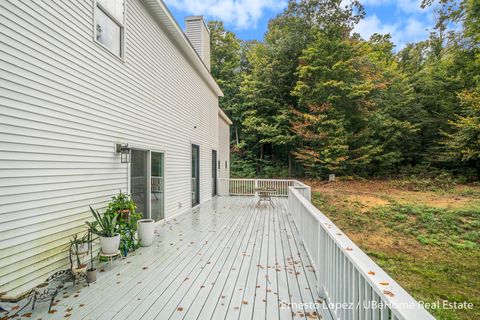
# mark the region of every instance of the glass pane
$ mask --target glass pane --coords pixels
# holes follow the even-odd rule
[[[191,182],[192,186],[192,206],[198,205],[200,200],[199,197],[199,146],[195,145],[192,145],[192,170],[191,168],[192,174]]]
[[[117,24],[109,17],[99,8],[97,6],[96,13],[96,39],[116,55],[121,57],[121,27]]]
[[[119,22],[123,23],[124,11],[124,0],[97,0],[98,3],[111,15],[116,18]]]
[[[131,195],[133,199],[137,205],[137,212],[142,212],[144,218],[148,218],[147,205],[147,195],[146,191],[147,187],[147,152],[139,150],[132,150],[131,155]]]
[[[164,154],[162,153],[152,152],[151,155],[151,218],[158,221],[164,218]]]

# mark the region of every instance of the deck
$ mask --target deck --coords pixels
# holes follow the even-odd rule
[[[60,294],[51,314],[46,313],[48,303],[38,304],[31,318],[56,319],[262,319],[330,319],[329,313],[315,290],[316,277],[287,208],[287,198],[274,198],[275,208],[265,204],[255,209],[256,200],[252,197],[217,197],[187,213],[158,225],[156,229],[156,239],[153,246],[140,249],[125,259],[114,262],[111,270],[107,263],[101,264],[97,282],[88,287],[80,286],[67,288]]]

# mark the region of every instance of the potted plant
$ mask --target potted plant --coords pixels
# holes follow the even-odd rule
[[[81,236],[83,237],[79,237],[76,235],[73,236],[74,239],[73,240],[75,243],[78,254],[84,254],[88,252],[89,248],[88,237],[88,232]]]
[[[87,281],[88,283],[92,283],[96,281],[96,269],[94,268],[93,249],[92,234],[91,230],[89,230],[88,234],[89,242],[88,240],[90,255],[90,267],[87,271]]]
[[[142,217],[141,213],[136,211],[136,205],[131,196],[120,191],[120,193],[114,197],[113,197],[104,214],[112,217],[116,216],[117,218],[118,229],[121,239],[121,247],[124,255],[126,256],[130,250],[135,250],[138,246],[138,241],[136,241],[137,224],[138,220]]]
[[[75,274],[81,273],[86,271],[87,265],[81,262],[81,255],[87,253],[85,252],[80,252],[80,242],[77,235],[72,236],[74,237],[70,241],[70,255],[72,271]],[[75,260],[75,265],[72,260],[72,256],[73,256]]]
[[[113,215],[105,214],[103,216],[96,210],[94,210],[90,205],[90,209],[95,220],[96,221],[90,222],[86,222],[92,233],[99,236],[100,238],[101,249],[103,253],[108,254],[113,254],[117,252],[119,248],[120,242],[120,235],[117,230],[117,215]]]
[[[142,246],[150,246],[152,243],[154,239],[154,231],[155,221],[152,219],[142,219],[138,221],[138,234],[141,247]]]

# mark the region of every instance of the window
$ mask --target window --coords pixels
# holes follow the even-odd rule
[[[124,0],[97,0],[95,10],[95,39],[107,49],[117,56],[119,57],[123,57],[124,51],[123,47],[124,43],[123,39],[124,35],[124,17],[125,13],[124,4]]]
[[[228,164],[226,160],[225,163],[225,169],[228,169]]]
[[[221,167],[221,162],[222,161],[218,160],[218,168],[220,171]]]

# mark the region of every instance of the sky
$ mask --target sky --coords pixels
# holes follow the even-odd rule
[[[238,37],[244,40],[256,39],[261,40],[267,29],[268,21],[284,10],[287,4],[287,0],[164,0],[170,10],[180,24],[184,29],[184,17],[191,15],[202,15],[208,20],[215,19],[224,21],[226,28],[236,33]],[[355,31],[361,34],[363,38],[367,39],[374,33],[390,34],[398,52],[409,42],[416,42],[426,39],[433,24],[432,9],[420,9],[421,0],[361,0],[366,12],[366,17],[356,27]]]

